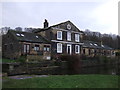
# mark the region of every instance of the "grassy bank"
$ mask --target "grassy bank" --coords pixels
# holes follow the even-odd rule
[[[13,60],[15,59],[10,59],[4,58],[0,59],[0,62],[5,63],[10,63],[21,62],[25,62],[26,60],[25,56],[23,56],[19,57],[20,58]]]
[[[40,77],[35,77],[27,79],[22,79],[18,80],[14,79],[11,79],[7,77],[5,78],[4,76],[3,80],[4,78],[3,83],[3,88],[118,88],[118,76],[110,75],[63,75],[59,76],[61,75],[56,75],[56,76]]]

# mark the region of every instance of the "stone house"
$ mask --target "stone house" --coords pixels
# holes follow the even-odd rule
[[[84,55],[88,56],[92,56],[92,57],[97,55],[102,56],[102,55],[105,56],[112,57],[110,56],[115,56],[114,49],[106,45],[102,45],[99,43],[91,41],[83,41],[82,52]]]
[[[2,47],[2,56],[8,58],[14,59],[18,58],[23,55],[26,55],[29,59],[33,58],[33,59],[37,57],[37,59],[46,59],[50,60],[52,58],[56,58],[60,56],[58,55],[65,54],[76,54],[80,55],[83,54],[89,56],[102,55],[113,56],[114,54],[114,49],[111,48],[105,45],[102,45],[98,43],[91,41],[83,41],[83,39],[84,33],[81,31],[70,21],[63,22],[52,26],[49,26],[49,24],[47,20],[45,20],[44,24],[44,28],[39,28],[35,29],[34,28],[32,32],[25,32],[19,31],[9,30],[7,34],[2,36],[4,37],[1,39],[3,40]]]
[[[82,41],[83,32],[81,31],[70,21],[63,22],[52,26],[48,26],[49,24],[46,19],[44,23],[44,28],[40,29],[37,29],[33,30],[33,32],[38,34],[42,36],[48,40],[49,41],[51,41],[51,52],[53,57],[56,57],[60,55],[61,54],[79,54],[79,55],[81,54],[82,44],[83,44]]]
[[[14,59],[18,58],[23,55],[30,56],[30,58],[32,58],[31,56],[39,56],[39,59],[46,59],[50,60],[51,58],[51,45],[49,41],[44,38],[40,35],[35,33],[23,32],[19,31],[9,30],[7,34],[5,35],[3,35],[2,40],[2,54],[3,54],[2,56],[6,58]]]
[[[115,50],[112,48],[106,45],[101,45],[102,48],[101,53],[102,51],[102,55],[109,56],[107,57],[115,56]]]

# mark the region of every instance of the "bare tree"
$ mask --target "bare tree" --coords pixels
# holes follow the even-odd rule
[[[1,28],[0,29],[0,35],[3,35],[7,33],[8,31],[9,29],[10,31],[10,27],[3,27]]]
[[[16,27],[15,30],[18,31],[22,31],[22,27]]]

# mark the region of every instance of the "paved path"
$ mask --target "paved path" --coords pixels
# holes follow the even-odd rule
[[[8,76],[8,78],[15,79],[24,79],[36,77],[48,77],[48,75],[19,75],[15,76]]]

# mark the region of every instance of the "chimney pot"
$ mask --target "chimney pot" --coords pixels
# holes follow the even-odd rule
[[[44,26],[44,28],[48,27],[49,25],[48,21],[45,19]]]

